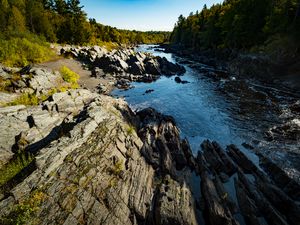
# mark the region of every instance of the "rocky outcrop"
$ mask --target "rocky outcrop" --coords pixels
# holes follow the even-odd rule
[[[70,90],[66,92],[58,93],[51,96],[48,100],[37,106],[24,107],[24,105],[20,105],[0,108],[0,157],[1,165],[5,164],[13,156],[14,152],[18,152],[18,150],[26,148],[31,151],[36,151],[33,149],[39,149],[48,144],[59,136],[63,129],[61,126],[78,114],[83,110],[85,104],[94,99],[98,95],[86,90],[80,89],[78,90]],[[22,141],[22,146],[18,143]]]
[[[133,49],[122,49],[114,50],[108,53],[100,47],[94,47],[90,48],[86,47],[77,48],[65,47],[61,49],[61,53],[65,56],[71,56],[78,59],[82,60],[88,64],[92,67],[92,75],[96,77],[102,77],[108,74],[114,75],[117,79],[126,79],[127,81],[150,82],[157,80],[161,75],[171,76],[177,74],[179,75],[184,73],[185,69],[183,66],[169,62],[166,58],[156,57],[152,55],[139,52],[134,52]],[[97,51],[94,49],[97,48]]]
[[[194,201],[187,177],[191,176],[191,172],[186,163],[182,164],[182,160],[187,161],[182,150],[178,132],[173,120],[158,113],[152,109],[140,112],[138,116],[134,115],[125,102],[108,97],[97,95],[83,103],[78,113],[68,98],[76,94],[72,93],[61,93],[53,95],[51,100],[43,103],[44,112],[40,111],[31,114],[31,122],[26,125],[28,129],[41,129],[48,124],[41,121],[49,122],[51,128],[51,117],[49,113],[66,115],[66,119],[61,124],[62,132],[50,141],[34,149],[35,143],[28,145],[27,149],[36,152],[36,170],[23,181],[5,193],[0,202],[0,220],[4,223],[10,220],[15,221],[28,212],[20,210],[21,205],[32,209],[25,223],[52,224],[138,224],[142,223],[151,224],[197,224],[194,206]],[[162,152],[160,158],[164,163],[157,162],[159,166],[154,166],[144,155],[154,151],[159,146]],[[81,94],[77,96],[92,96],[84,90],[75,90]],[[22,107],[16,113],[29,109]],[[145,139],[150,135],[154,135],[150,141]],[[18,216],[13,218],[18,209]],[[79,102],[78,97],[74,101]],[[31,110],[36,112],[37,108]],[[35,203],[29,200],[34,199]],[[140,139],[139,134],[143,134]]]
[[[173,224],[184,225],[209,224],[213,225],[262,224],[294,225],[298,224],[300,212],[299,204],[300,188],[298,181],[292,179],[278,166],[265,156],[259,154],[261,166],[256,164],[242,151],[236,145],[228,145],[225,151],[217,142],[205,141],[201,144],[201,150],[195,159],[187,139],[180,140],[180,132],[173,118],[162,114],[151,108],[134,113],[123,100],[101,95],[84,89],[68,90],[51,92],[60,85],[66,85],[59,73],[54,73],[30,66],[22,69],[1,69],[0,75],[10,82],[7,88],[14,92],[12,98],[23,93],[33,93],[40,97],[47,95],[39,105],[27,106],[23,105],[0,107],[0,167],[5,166],[18,151],[31,155],[34,159],[17,174],[0,187],[0,224],[130,224],[147,224],[154,225]],[[72,52],[72,56],[96,62],[103,59],[102,66],[109,57],[115,61],[107,63],[107,68],[94,68],[94,75],[107,76],[106,69],[119,69],[117,86],[130,88],[129,81],[133,81],[140,76],[150,81],[159,76],[158,72],[166,70],[172,71],[172,66],[161,67],[165,60],[138,53],[118,51],[108,54],[100,49],[85,48],[63,52]],[[123,73],[123,69],[135,71],[150,70],[153,75]],[[290,109],[296,112],[299,104],[295,103]],[[10,98],[3,94],[5,100]]]
[[[243,221],[247,224],[297,224],[299,220],[299,216],[300,209],[295,200],[297,200],[297,191],[300,187],[293,186],[295,192],[288,192],[278,183],[275,177],[269,177],[249,159],[243,152],[233,145],[228,146],[226,151],[222,150],[216,143],[205,141],[202,146],[203,153],[198,156],[198,161],[200,170],[202,189],[202,193],[207,204],[207,211],[209,218],[210,224],[237,224],[236,218],[239,214],[243,216]],[[235,168],[236,173],[229,179],[234,181],[220,182],[221,175],[218,171],[226,164],[230,166],[227,168]],[[238,208],[233,200],[236,197],[231,195],[233,191],[236,195]],[[228,184],[231,185],[228,190]],[[222,153],[220,158],[220,150]],[[267,167],[271,168],[264,163]]]
[[[35,167],[34,171],[2,195],[0,203],[0,221],[5,224],[9,221],[15,221],[26,215],[26,223],[53,224],[202,224],[199,219],[199,210],[201,210],[206,224],[241,224],[244,220],[245,224],[297,224],[300,209],[296,202],[297,185],[287,182],[284,188],[278,182],[280,175],[271,162],[264,162],[264,168],[274,172],[277,177],[267,175],[250,160],[243,152],[233,145],[228,146],[226,151],[216,142],[204,141],[201,146],[202,150],[195,160],[187,140],[180,140],[179,132],[172,117],[163,115],[150,108],[140,111],[136,114],[132,112],[124,101],[79,89],[54,95],[41,105],[41,109],[22,106],[16,107],[6,107],[1,109],[3,114],[19,117],[27,112],[27,131],[23,131],[22,135],[28,142],[24,149],[35,154]],[[47,128],[52,127],[57,124],[52,130],[59,128],[51,140],[44,136],[39,140],[30,140],[26,134],[33,129],[46,133]],[[200,177],[200,187],[201,195],[199,200],[193,191],[193,172]],[[59,115],[64,121],[55,121],[55,115]],[[45,143],[40,146],[35,143]]]

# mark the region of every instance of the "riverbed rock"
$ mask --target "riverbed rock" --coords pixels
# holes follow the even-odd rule
[[[86,47],[80,47],[76,48],[72,47],[66,48],[68,47],[62,48],[62,54],[66,56],[66,57],[70,56],[78,59],[88,63],[92,68],[92,76],[96,76],[99,74],[103,74],[98,70],[101,69],[106,73],[111,74],[116,74],[118,78],[121,74],[126,73],[132,74],[134,78],[129,81],[153,81],[157,79],[160,75],[164,75],[171,76],[177,74],[182,74],[186,71],[184,67],[174,63],[170,62],[165,58],[155,57],[152,55],[139,52],[135,52],[131,50],[127,49],[122,49],[114,50],[108,53],[100,50],[94,50],[95,46],[90,48]],[[153,76],[148,76],[144,78],[148,74]],[[97,56],[94,54],[98,54]]]

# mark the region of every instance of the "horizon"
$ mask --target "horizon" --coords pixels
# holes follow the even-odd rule
[[[94,18],[99,23],[120,29],[126,30],[147,31],[166,31],[170,32],[172,31],[177,20],[180,15],[187,16],[192,12],[201,11],[205,3],[209,7],[214,4],[223,2],[220,0],[189,0],[183,4],[182,0],[109,0],[102,0],[98,1],[90,0],[82,0],[80,4],[84,6],[83,10],[87,13],[87,18]]]

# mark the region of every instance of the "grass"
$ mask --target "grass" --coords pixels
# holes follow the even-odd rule
[[[40,205],[47,199],[47,196],[43,191],[37,190],[33,192],[32,192],[28,198],[22,202],[14,206],[10,214],[0,219],[0,224],[7,225],[12,225],[33,224],[38,224],[37,220],[39,219],[35,218],[34,217],[34,213],[38,210]]]
[[[11,87],[13,82],[17,82],[17,81],[21,80],[21,75],[17,73],[15,74],[13,74],[11,78],[7,79],[5,79],[2,77],[0,77],[0,91],[5,92],[9,92],[9,88]]]
[[[126,128],[126,131],[128,135],[133,135],[136,131],[134,126],[130,125],[129,124]]]
[[[45,101],[51,96],[56,93],[62,92],[66,92],[67,90],[72,89],[78,88],[78,84],[76,83],[70,85],[72,86],[63,86],[56,88],[50,89],[47,94],[45,94],[38,96],[34,93],[30,94],[31,93],[24,93],[17,98],[10,102],[5,104],[0,105],[0,106],[4,107],[5,106],[14,106],[18,105],[33,106],[39,105],[40,103]]]
[[[30,155],[26,156],[25,154],[20,154],[19,156],[15,157],[12,161],[5,165],[0,169],[0,186],[4,185],[5,184],[15,176],[19,173],[33,161],[33,160],[35,158]]]
[[[40,101],[40,99],[35,95],[37,94],[24,93],[23,94],[11,102],[8,103],[4,106],[8,106],[23,105],[38,105]]]
[[[123,162],[122,160],[118,160],[113,166],[113,168],[111,168],[112,175],[113,174],[117,176],[124,170],[123,166]]]
[[[61,67],[60,72],[63,79],[65,81],[70,84],[72,89],[75,89],[79,87],[78,82],[78,81],[80,77],[79,75],[67,67],[66,66],[62,66],[64,67]]]
[[[22,37],[16,37],[7,40],[5,39],[0,39],[0,62],[7,66],[18,66],[22,67],[31,63],[38,63],[49,60],[56,55],[50,48],[49,44],[41,41],[37,42],[30,40],[25,37],[21,38]]]

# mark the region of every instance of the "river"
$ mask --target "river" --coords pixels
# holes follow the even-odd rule
[[[132,83],[134,88],[127,90],[115,90],[112,94],[117,97],[124,97],[133,110],[137,110],[148,107],[152,107],[163,113],[174,117],[181,132],[181,136],[188,139],[195,155],[200,149],[200,145],[204,139],[214,140],[220,143],[223,148],[230,144],[235,144],[259,167],[259,159],[257,155],[244,144],[246,143],[252,146],[258,151],[267,155],[273,159],[279,164],[292,176],[296,179],[299,179],[300,161],[299,155],[300,151],[299,139],[300,121],[288,108],[289,104],[296,102],[299,98],[296,94],[286,89],[276,87],[264,84],[254,80],[236,80],[234,76],[227,79],[215,80],[208,76],[207,73],[195,69],[195,62],[189,62],[170,53],[166,53],[162,51],[156,46],[142,45],[137,48],[137,51],[147,52],[158,56],[165,57],[170,61],[179,63],[185,61],[182,65],[186,67],[186,72],[180,79],[190,82],[186,84],[180,84],[175,82],[174,77],[167,77],[163,76],[155,82],[149,83]],[[288,123],[293,123],[294,132],[296,136],[293,138],[283,138],[275,136],[270,139],[270,136],[277,135],[276,127],[283,126]],[[145,94],[146,90],[155,90],[149,94]],[[210,69],[207,65],[201,65],[203,68]]]

